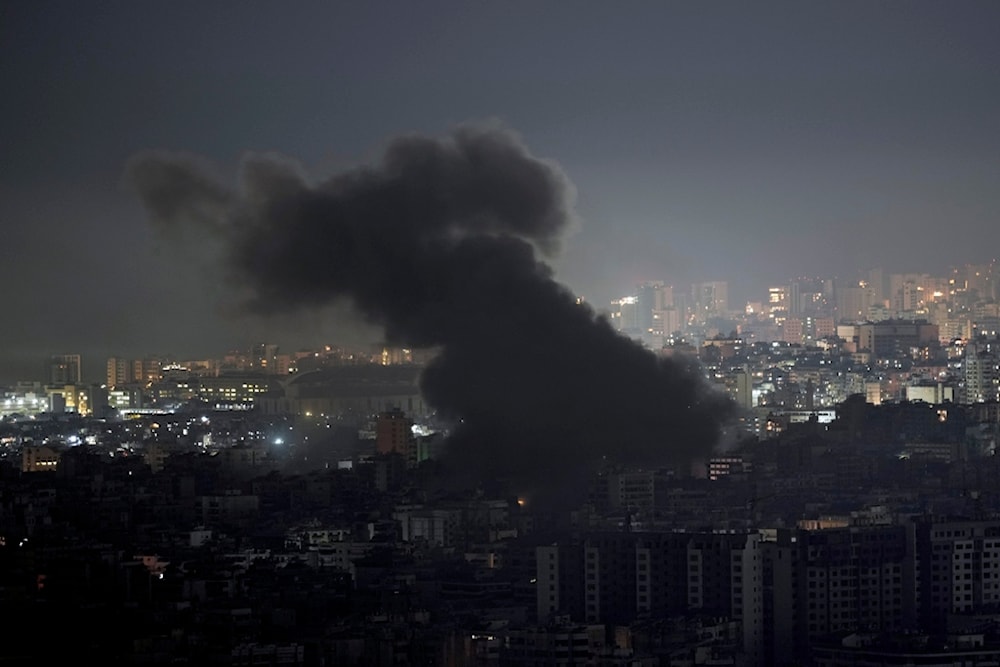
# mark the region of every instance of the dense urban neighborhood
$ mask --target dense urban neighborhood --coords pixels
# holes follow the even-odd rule
[[[885,295],[864,284],[838,289],[829,281],[801,281],[769,291],[768,300],[733,313],[724,298],[725,284],[698,285],[682,295],[659,283],[644,283],[600,316],[655,357],[696,358],[706,377],[738,406],[713,449],[679,461],[669,455],[676,435],[662,432],[663,465],[633,468],[608,460],[558,503],[514,478],[465,475],[449,454],[449,425],[422,396],[420,378],[433,353],[380,345],[360,353],[332,346],[288,354],[269,344],[206,361],[110,358],[101,382],[85,382],[80,355],[56,354],[46,361],[46,381],[25,381],[5,391],[0,429],[0,588],[8,633],[2,651],[5,664],[27,664],[61,655],[66,643],[123,664],[342,665],[715,665],[994,664],[1000,657],[1000,418],[996,283],[991,265],[957,273],[946,281],[922,276],[887,276]],[[567,462],[542,471],[556,485]]]

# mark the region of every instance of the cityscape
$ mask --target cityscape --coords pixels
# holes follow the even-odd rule
[[[422,395],[420,377],[435,352],[382,345],[358,351],[335,346],[289,353],[270,343],[201,360],[108,357],[105,378],[85,378],[80,354],[52,354],[43,377],[6,388],[2,397],[0,538],[9,626],[25,641],[4,651],[12,663],[56,655],[44,637],[51,625],[69,621],[97,654],[135,663],[256,664],[659,665],[663,664],[842,665],[877,659],[984,664],[1000,655],[995,619],[1000,612],[1000,468],[1000,343],[996,264],[959,266],[946,276],[873,272],[855,285],[809,277],[770,287],[758,300],[733,308],[723,280],[678,288],[649,280],[601,310],[599,318],[654,358],[690,358],[717,392],[736,405],[713,448],[680,461],[669,455],[673,434],[661,433],[662,464],[633,467],[606,460],[573,480],[580,495],[557,505],[519,477],[467,477],[449,454],[450,425]],[[551,485],[559,486],[559,469],[545,469]]]
[[[58,2],[0,2],[0,667],[56,664],[326,667],[997,667],[1000,663],[1000,247],[1000,4],[994,0],[717,3],[667,1],[395,2]]]

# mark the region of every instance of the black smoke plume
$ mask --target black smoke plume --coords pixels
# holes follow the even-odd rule
[[[572,188],[559,168],[530,154],[514,133],[494,125],[461,126],[443,139],[407,135],[390,141],[378,161],[312,184],[294,162],[272,156],[251,155],[243,160],[239,188],[226,187],[200,160],[175,154],[147,153],[132,158],[126,175],[139,194],[154,224],[170,231],[189,225],[201,226],[222,241],[223,263],[253,311],[271,313],[317,307],[347,298],[368,321],[382,326],[390,343],[440,350],[420,377],[425,400],[455,424],[449,436],[449,456],[455,467],[514,482],[518,488],[533,492],[573,490],[588,470],[603,463],[650,466],[680,463],[711,450],[732,404],[706,381],[693,361],[659,358],[618,333],[556,280],[545,259],[558,251],[563,234],[573,225]]]

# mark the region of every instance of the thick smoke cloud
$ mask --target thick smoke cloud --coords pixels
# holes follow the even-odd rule
[[[574,224],[571,185],[556,166],[532,156],[514,134],[498,126],[461,126],[444,139],[408,135],[389,142],[378,162],[312,184],[295,163],[273,156],[249,156],[243,162],[239,188],[228,188],[197,160],[172,154],[142,154],[130,160],[127,173],[155,224],[169,231],[188,224],[205,227],[221,240],[224,263],[254,311],[274,314],[349,299],[368,320],[384,327],[389,342],[441,350],[422,375],[421,388],[430,404],[455,423],[448,449],[456,467],[514,481],[520,488],[557,490],[577,484],[586,470],[603,462],[653,466],[681,462],[708,451],[718,436],[721,421],[731,414],[730,401],[704,381],[694,362],[661,359],[620,335],[557,281],[545,259],[557,252],[564,233]]]

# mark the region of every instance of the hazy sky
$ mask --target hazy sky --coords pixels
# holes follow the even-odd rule
[[[347,313],[312,313],[278,322],[232,318],[223,287],[188,254],[179,254],[155,239],[136,196],[122,182],[128,157],[150,148],[188,151],[214,161],[222,175],[231,174],[244,151],[274,151],[298,159],[316,176],[374,159],[391,136],[414,132],[439,136],[460,122],[495,118],[517,131],[534,154],[558,162],[575,185],[580,226],[557,261],[558,278],[600,308],[640,280],[729,280],[736,299],[760,298],[765,286],[798,275],[854,277],[859,269],[943,272],[953,265],[995,258],[1000,242],[1000,3],[994,2],[431,2],[14,2],[0,5],[0,211],[4,316],[0,344],[0,381],[37,377],[47,354],[79,351],[99,370],[108,355],[174,354],[206,357],[265,338],[289,346],[360,339]]]

